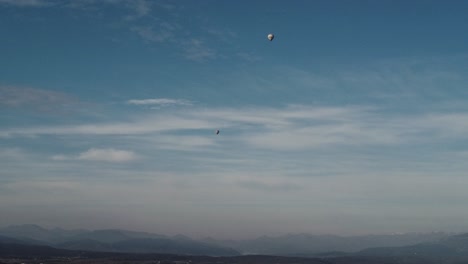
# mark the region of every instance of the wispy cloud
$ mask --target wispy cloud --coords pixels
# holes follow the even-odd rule
[[[213,49],[206,45],[206,44],[203,40],[197,39],[190,39],[189,41],[185,42],[182,44],[185,55],[186,58],[190,60],[197,61],[203,61],[209,59],[213,59],[217,57],[217,52]]]
[[[152,117],[135,120],[129,123],[125,122],[101,124],[97,123],[72,126],[65,126],[49,127],[43,126],[29,129],[7,130],[0,132],[0,135],[7,136],[24,135],[22,136],[33,135],[137,135],[155,133],[175,130],[198,129],[211,129],[217,125],[213,122],[202,120],[195,120],[184,117],[168,116],[154,116]]]
[[[156,29],[155,30],[153,26],[135,26],[137,27],[132,27],[131,30],[135,32],[143,39],[147,41],[152,42],[161,43],[170,40],[174,37],[174,29],[170,27],[166,26]],[[167,23],[164,24],[168,25]]]
[[[133,0],[70,0],[61,1],[55,0],[0,0],[0,4],[22,7],[49,7],[68,8],[85,11],[102,12],[109,6],[115,7],[124,11],[123,20],[125,21],[124,25],[131,31],[136,33],[141,39],[153,45],[165,43],[171,43],[177,47],[182,56],[189,60],[201,62],[210,59],[220,57],[219,53],[212,44],[208,44],[207,40],[214,37],[216,41],[230,41],[231,38],[236,37],[236,33],[232,31],[212,28],[202,30],[202,37],[195,38],[181,27],[179,22],[181,15],[177,13],[177,6],[165,1]],[[163,12],[166,14],[169,12],[174,16],[158,16]],[[239,56],[248,57],[243,55]]]
[[[127,102],[128,104],[139,105],[151,105],[159,106],[180,105],[192,105],[192,102],[187,100],[181,99],[160,98],[156,98],[152,99],[136,99],[128,100]]]
[[[62,190],[72,191],[78,187],[81,187],[81,183],[73,181],[55,180],[44,180],[42,181],[30,181],[26,182],[24,181],[18,182],[14,182],[7,185],[7,187],[13,189],[21,191],[29,191],[34,190],[49,191],[61,189]]]
[[[128,14],[125,17],[125,19],[130,20],[141,18],[148,15],[153,10],[154,1],[142,0],[66,0],[62,1],[57,1],[64,7],[78,9],[87,10],[91,9],[96,10],[100,9],[100,6],[105,5],[119,7],[123,9],[126,9]]]
[[[283,108],[257,108],[231,109],[227,108],[209,109],[193,108],[190,112],[175,110],[169,112],[148,114],[127,122],[94,123],[70,126],[58,126],[2,129],[0,135],[6,137],[52,135],[134,135],[169,134],[173,138],[185,131],[198,131],[205,134],[223,126],[222,133],[228,132],[232,135],[223,139],[233,142],[242,143],[245,147],[267,149],[292,150],[303,150],[335,145],[359,146],[368,145],[399,145],[409,143],[417,144],[427,141],[433,141],[459,140],[468,136],[468,113],[449,114],[445,113],[417,114],[410,116],[384,113],[375,108],[351,107],[313,107],[296,105]],[[152,101],[137,101],[136,104],[148,104]]]
[[[169,150],[192,151],[206,151],[206,147],[212,147],[216,145],[216,141],[213,137],[201,136],[177,135],[159,135],[156,137],[149,136],[147,137],[140,137],[134,140],[143,143],[141,144],[146,144],[150,143],[160,149]]]
[[[163,22],[155,26],[135,26],[131,28],[132,31],[137,33],[142,39],[149,42],[158,43],[170,42],[175,44],[181,50],[184,57],[189,60],[201,62],[210,59],[215,59],[219,55],[217,51],[213,48],[208,45],[205,41],[199,38],[192,38],[186,39],[175,37],[180,30],[181,29],[177,26],[168,22]]]
[[[253,190],[268,191],[268,192],[273,191],[277,192],[280,191],[297,191],[303,188],[300,185],[289,182],[284,182],[286,181],[282,180],[278,182],[271,182],[271,179],[268,179],[268,182],[264,181],[256,180],[245,180],[237,181],[236,183],[239,187]]]
[[[252,53],[246,52],[238,52],[236,55],[240,58],[246,61],[251,62],[256,62],[261,60],[263,59],[259,56]]]
[[[38,110],[49,110],[64,106],[70,103],[75,101],[72,97],[66,94],[59,92],[34,88],[30,88],[13,86],[0,86],[0,107],[22,108],[26,108]]]
[[[141,17],[146,15],[150,13],[151,9],[151,2],[150,2],[146,0],[134,0],[129,2],[132,3],[132,4],[137,16]]]
[[[209,28],[205,28],[204,31],[209,34],[213,36],[222,41],[231,43],[233,40],[234,39],[238,37],[237,33],[234,32],[234,31],[226,29],[223,29],[211,27]]]
[[[19,148],[0,148],[0,158],[4,159],[5,160],[14,159],[18,160],[22,159],[26,156],[24,152],[24,151]]]
[[[39,7],[50,6],[54,4],[53,2],[45,0],[0,0],[0,5],[6,5],[22,7]]]
[[[165,9],[170,9],[172,6],[166,3],[146,0],[0,0],[0,5],[4,5],[20,7],[50,7],[69,8],[81,10],[94,11],[101,10],[103,6],[113,6],[127,10],[127,14],[124,18],[127,20],[135,20],[146,16],[150,14],[155,6]]]
[[[106,149],[92,148],[83,152],[76,156],[66,155],[61,154],[52,156],[51,159],[57,161],[76,160],[93,161],[116,162],[118,163],[123,162],[127,162],[132,161],[137,159],[137,155],[134,152],[126,150],[121,150],[110,148]]]
[[[53,160],[57,161],[61,161],[70,160],[74,158],[61,154],[57,154],[59,155],[55,155],[50,158]]]

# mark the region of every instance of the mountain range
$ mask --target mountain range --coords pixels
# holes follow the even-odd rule
[[[144,232],[139,232],[115,229],[95,230],[78,229],[74,230],[67,230],[59,228],[47,229],[37,225],[16,225],[0,228],[0,242],[7,241],[29,245],[46,245],[61,249],[109,252],[144,253],[163,253],[193,255],[222,256],[232,256],[254,254],[284,256],[313,256],[326,252],[334,252],[333,256],[349,254],[353,252],[362,252],[362,254],[377,255],[378,249],[395,248],[422,244],[441,243],[438,241],[452,241],[456,236],[441,232],[433,233],[416,233],[385,235],[353,236],[294,234],[275,237],[265,236],[249,240],[218,240],[211,238],[207,238],[200,240],[195,240],[183,235],[169,236]]]
[[[382,235],[350,236],[324,235],[298,234],[292,234],[274,237],[264,236],[250,240],[242,240],[238,241],[232,240],[223,241],[208,238],[203,240],[204,242],[225,247],[233,248],[244,254],[280,255],[285,256],[311,256],[318,253],[334,251],[341,252],[354,252],[373,247],[393,247],[404,246],[427,242],[436,241],[450,236],[450,234],[439,232],[431,233],[413,233]]]
[[[394,263],[407,264],[457,264],[468,263],[468,234],[459,234],[453,235],[444,233],[379,235],[346,237],[327,235],[296,234],[274,237],[261,237],[256,239],[235,241],[231,240],[222,241],[211,238],[196,240],[182,235],[170,236],[141,232],[114,229],[98,230],[68,230],[56,228],[48,229],[35,225],[17,225],[0,228],[0,259],[35,258],[54,259],[62,257],[79,260],[95,258],[108,261],[119,259],[124,262],[105,262],[109,263],[123,263],[129,259],[155,259],[168,258],[173,259],[167,263],[177,264],[176,258],[189,258],[206,264],[233,263],[285,263],[325,263],[329,264],[380,263],[390,264]]]
[[[113,229],[101,230],[66,230],[57,228],[53,229],[48,229],[35,225],[17,225],[15,226],[10,226],[0,229],[0,242],[5,241],[11,243],[31,245],[38,245],[49,246],[60,249],[79,250],[102,252],[150,253],[162,253],[192,255],[221,256],[232,256],[241,255],[238,251],[225,247],[205,243],[200,241],[196,241],[180,235],[172,237],[148,233]]]

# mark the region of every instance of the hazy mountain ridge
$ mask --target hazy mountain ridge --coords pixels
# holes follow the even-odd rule
[[[0,235],[4,236],[5,241],[19,244],[42,245],[46,245],[62,249],[94,251],[113,252],[146,253],[167,253],[193,255],[222,256],[234,256],[241,254],[236,250],[217,245],[213,245],[191,239],[181,235],[174,236],[173,238],[162,235],[148,233],[114,229],[98,230],[76,230],[52,229],[46,229],[36,225],[18,225],[16,226],[11,226],[0,229]]]
[[[398,247],[381,247],[369,248],[358,252],[354,254],[369,256],[405,256],[414,255],[446,258],[459,256],[468,257],[468,234],[457,235],[448,237],[437,241],[406,246]]]
[[[74,240],[78,240],[89,239],[94,240],[105,243],[113,243],[130,239],[147,238],[164,239],[168,239],[167,236],[149,233],[123,230],[113,229],[106,229],[102,230],[96,230],[84,232],[72,237]]]
[[[89,239],[68,241],[60,244],[57,244],[56,247],[64,249],[75,250],[81,250],[103,252],[114,252],[137,253],[158,253],[171,254],[194,255],[231,256],[241,255],[240,253],[232,249],[215,246],[193,241],[187,241],[175,240],[163,238],[159,239],[151,238],[137,238],[133,239],[120,240],[119,242],[107,243]]]
[[[335,251],[340,252],[354,252],[368,248],[375,247],[394,247],[411,245],[426,242],[437,241],[449,237],[450,234],[439,232],[431,233],[414,233],[387,235],[348,236],[350,237],[331,235],[290,234],[282,236],[274,237],[263,236],[256,239],[239,241],[229,240],[223,241],[207,238],[203,240],[208,243],[220,245],[227,247],[233,248],[245,254],[283,255],[288,256],[313,255],[318,253]]]
[[[380,248],[388,252],[394,252],[399,247],[411,246],[446,241],[445,243],[453,243],[457,240],[468,240],[468,235],[451,236],[443,232],[425,233],[414,233],[387,235],[350,236],[295,234],[273,237],[263,236],[255,239],[238,241],[230,240],[218,240],[211,238],[200,240],[194,240],[184,235],[168,236],[150,233],[114,229],[94,230],[66,230],[57,228],[53,229],[46,229],[36,225],[20,225],[1,228],[0,235],[23,241],[22,244],[33,244],[48,245],[58,248],[76,250],[141,253],[166,253],[196,255],[226,256],[244,254],[252,254],[307,257],[316,256],[348,256],[355,252],[363,251],[361,255],[378,256],[386,254],[373,254]]]
[[[329,258],[325,259],[321,258],[311,258],[289,257],[257,255],[218,257],[202,256],[188,256],[169,254],[143,254],[100,252],[76,251],[63,249],[59,249],[48,246],[9,244],[0,243],[0,263],[5,260],[9,263],[14,263],[26,262],[37,261],[32,263],[101,263],[114,263],[118,264],[139,263],[190,264],[269,264],[273,263],[278,264],[377,264],[393,264],[397,263],[402,264],[438,264],[443,263],[420,257],[374,257],[366,256],[356,257],[352,256],[346,257]],[[444,261],[443,264],[458,264],[467,262],[453,262]]]
[[[53,244],[68,240],[73,237],[90,231],[82,229],[74,230],[67,230],[59,228],[49,229],[44,228],[40,226],[31,224],[26,225],[13,225],[6,227],[0,229],[0,235],[2,235],[19,239],[24,239],[33,240],[39,243],[39,241],[44,244]]]
[[[17,239],[5,236],[0,236],[0,243],[4,243],[19,244],[28,244],[28,242],[24,240]]]

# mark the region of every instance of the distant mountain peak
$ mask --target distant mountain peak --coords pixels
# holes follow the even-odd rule
[[[174,236],[173,235],[172,239],[177,240],[183,240],[188,241],[186,240],[190,241],[193,240],[189,237],[181,234],[178,234]]]

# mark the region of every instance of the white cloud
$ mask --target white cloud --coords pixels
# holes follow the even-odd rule
[[[157,98],[153,99],[136,99],[128,100],[127,102],[128,104],[139,105],[156,105],[160,106],[177,105],[189,105],[193,104],[190,101],[181,99],[158,98]]]
[[[136,160],[138,157],[134,152],[126,150],[120,150],[111,148],[103,149],[96,148],[92,148],[83,152],[76,156],[59,154],[51,157],[51,159],[55,161],[78,160],[93,161],[116,162],[116,163],[121,162],[127,162]]]
[[[165,135],[160,135],[156,137],[149,136],[145,137],[141,137],[138,139],[146,144],[150,143],[158,148],[163,149],[177,150],[186,151],[195,150],[193,151],[202,150],[206,151],[206,147],[212,146],[216,145],[215,139],[213,137],[201,136],[193,136],[179,135],[175,136]]]
[[[106,149],[102,149],[92,148],[80,154],[77,158],[79,160],[99,161],[114,162],[126,162],[131,161],[137,159],[136,154],[130,151],[113,149],[112,148]]]

